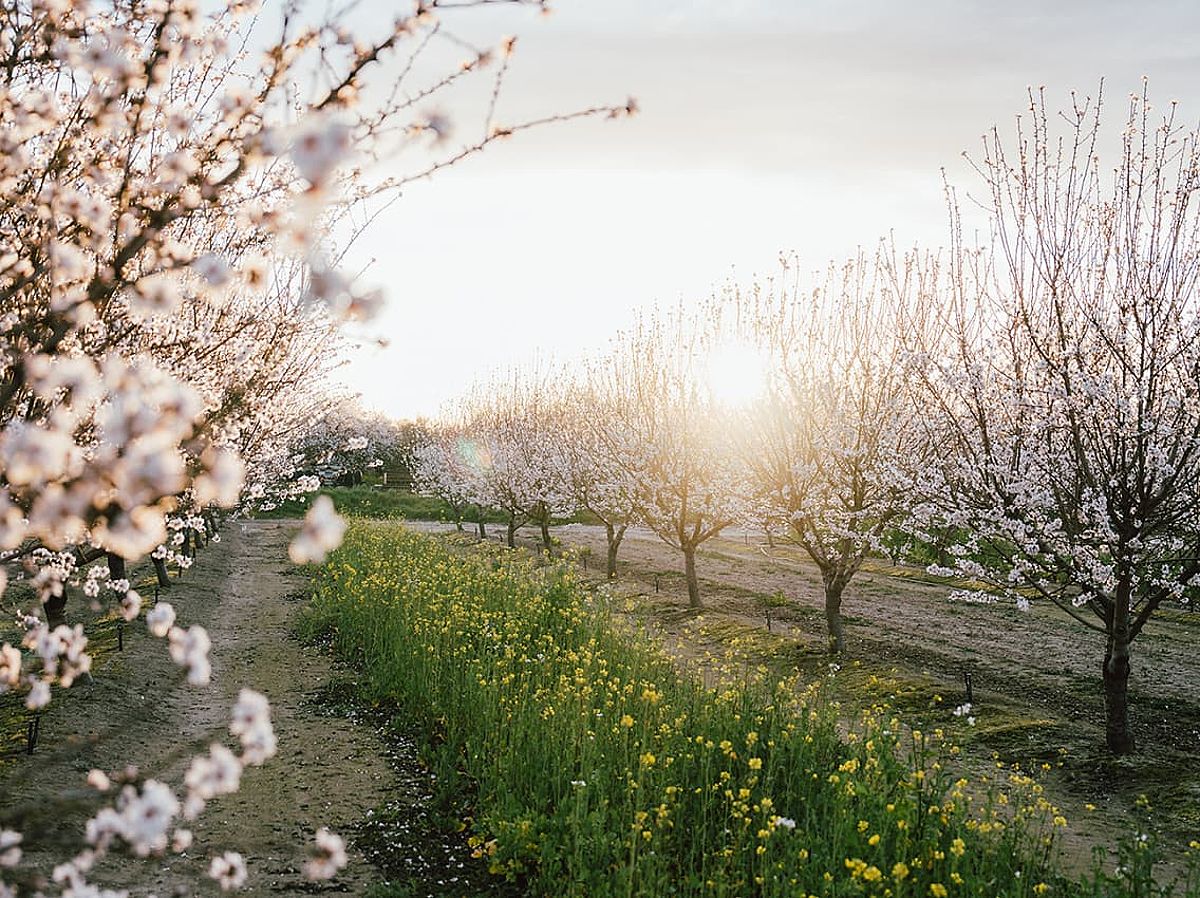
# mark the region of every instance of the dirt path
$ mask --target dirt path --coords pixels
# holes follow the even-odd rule
[[[90,767],[114,770],[132,761],[146,774],[178,786],[191,756],[215,741],[230,742],[225,725],[239,689],[249,685],[268,695],[280,749],[265,767],[246,770],[239,793],[214,800],[194,827],[195,843],[187,853],[140,862],[125,858],[106,861],[94,880],[141,895],[217,894],[218,889],[205,875],[209,857],[228,849],[242,852],[251,871],[245,895],[296,894],[328,891],[360,895],[381,876],[353,849],[348,867],[334,882],[314,888],[300,875],[306,845],[319,825],[346,833],[397,792],[397,775],[373,726],[323,712],[312,699],[331,681],[331,662],[324,653],[305,647],[291,635],[305,582],[287,562],[286,545],[293,523],[268,521],[236,523],[225,529],[223,543],[205,551],[191,571],[164,596],[175,606],[181,623],[205,625],[212,638],[212,684],[207,688],[188,687],[167,656],[164,643],[149,636],[140,622],[127,628],[126,652],[99,666],[93,687],[78,687],[51,706],[42,721],[41,741],[33,757],[0,767],[0,824],[16,822],[26,833],[29,859],[61,858],[96,805],[82,781]]]

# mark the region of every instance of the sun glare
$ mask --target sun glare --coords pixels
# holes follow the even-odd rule
[[[766,354],[758,347],[749,342],[739,341],[720,344],[708,355],[704,367],[704,376],[711,395],[720,404],[731,407],[747,406],[766,391],[770,367]]]

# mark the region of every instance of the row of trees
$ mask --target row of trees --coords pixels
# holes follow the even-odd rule
[[[545,526],[550,515],[586,508],[604,523],[609,539],[609,577],[626,527],[643,524],[682,554],[691,604],[701,603],[696,549],[735,522],[801,545],[822,574],[831,650],[842,650],[841,605],[846,588],[869,554],[935,547],[943,560],[930,568],[985,601],[1050,602],[1107,640],[1102,669],[1110,750],[1133,752],[1127,695],[1133,641],[1163,603],[1194,601],[1200,586],[1200,217],[1193,199],[1200,175],[1200,134],[1152,113],[1145,93],[1132,96],[1112,169],[1101,167],[1100,102],[1080,102],[1063,114],[1068,127],[1059,134],[1037,94],[1012,143],[993,130],[978,161],[987,236],[968,242],[952,195],[952,243],[945,251],[897,253],[889,243],[811,277],[787,259],[780,277],[745,290],[733,288],[699,308],[646,316],[583,370],[523,373],[486,383],[462,401],[419,454],[417,483],[458,510],[500,509],[513,530],[527,520]],[[743,363],[723,378],[753,381],[748,401],[733,401],[710,361],[732,348]]]

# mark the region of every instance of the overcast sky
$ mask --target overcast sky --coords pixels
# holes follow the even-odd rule
[[[1149,75],[1152,97],[1163,105],[1178,98],[1185,117],[1200,116],[1200,7],[1185,2],[866,2],[778,0],[558,0],[549,18],[522,9],[461,15],[459,32],[485,43],[510,32],[521,36],[498,116],[502,122],[636,96],[642,110],[634,120],[581,122],[526,134],[409,189],[357,244],[353,255],[369,282],[385,286],[390,306],[371,332],[391,340],[389,349],[360,349],[343,372],[345,382],[369,404],[398,417],[429,415],[479,377],[537,356],[570,359],[602,346],[636,309],[662,302],[700,301],[723,283],[773,272],[780,252],[795,252],[816,267],[892,232],[900,243],[941,244],[946,230],[941,170],[963,191],[976,185],[963,157],[993,123],[1009,131],[1027,104],[1026,87],[1044,85],[1056,108],[1071,88],[1092,95],[1103,77],[1114,129],[1127,94]],[[445,106],[466,139],[480,116],[466,103]],[[391,0],[372,0],[379,10],[395,8]]]

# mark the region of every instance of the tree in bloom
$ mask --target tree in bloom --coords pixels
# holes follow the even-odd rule
[[[882,256],[857,255],[805,289],[796,270],[791,285],[779,281],[740,299],[743,327],[751,332],[769,361],[763,396],[738,416],[739,454],[749,473],[752,499],[747,505],[759,519],[785,523],[788,535],[814,562],[821,574],[830,651],[838,654],[845,647],[841,615],[843,593],[869,553],[883,549],[883,538],[895,528],[910,501],[908,485],[923,444],[905,381],[899,304],[908,288]]]
[[[924,471],[915,519],[923,526],[960,534],[945,572],[989,585],[984,599],[1005,593],[1024,609],[1037,599],[1053,602],[1080,625],[1102,634],[1107,746],[1116,755],[1135,751],[1127,692],[1134,640],[1164,602],[1194,602],[1200,582],[1200,216],[1195,200],[1200,168],[1200,132],[1176,124],[1173,107],[1157,118],[1144,92],[1131,97],[1114,168],[1100,167],[1100,102],[1078,100],[1061,116],[1069,124],[1064,137],[1056,137],[1040,94],[1031,97],[1031,116],[1019,126],[1015,147],[993,130],[977,163],[992,230],[992,243],[976,250],[957,244],[948,261],[925,276],[941,283],[912,325],[913,361],[936,461]]]
[[[267,505],[272,492],[303,487],[281,431],[305,421],[313,384],[330,367],[337,325],[366,318],[379,297],[337,271],[334,263],[356,232],[342,225],[352,212],[526,127],[571,115],[500,127],[493,102],[485,135],[456,150],[446,148],[446,120],[417,108],[434,94],[486,69],[495,52],[482,49],[411,95],[399,90],[363,103],[359,89],[372,71],[397,64],[404,79],[431,76],[423,55],[431,45],[457,46],[435,3],[420,3],[411,14],[362,26],[374,35],[355,36],[340,22],[307,15],[250,16],[251,4],[236,1],[204,11],[192,4],[43,3],[20,4],[0,20],[0,45],[11,48],[0,107],[4,147],[0,167],[0,334],[5,344],[0,383],[0,549],[6,562],[22,561],[48,613],[58,613],[82,563],[105,553],[114,583],[125,583],[124,562],[153,552],[162,578],[167,560],[188,564],[193,534],[210,534],[213,506]],[[416,171],[387,178],[367,178],[362,167],[407,147],[423,153]],[[490,86],[498,98],[513,43],[505,41]],[[622,106],[580,110],[580,115],[625,114]]]
[[[569,385],[557,408],[555,423],[557,438],[554,444],[554,461],[563,490],[574,507],[585,510],[600,521],[606,536],[606,578],[616,579],[618,552],[628,529],[636,520],[636,506],[631,481],[620,464],[605,448],[615,444],[616,429],[621,426],[621,417],[616,411],[618,399],[601,393],[601,383],[581,377]]]
[[[412,472],[414,490],[419,494],[439,499],[449,508],[456,527],[461,530],[463,521],[474,515],[480,539],[487,538],[484,518],[483,489],[478,462],[477,445],[460,425],[440,422],[427,430],[424,436],[409,451],[409,462]]]
[[[336,482],[351,485],[361,483],[364,473],[382,468],[386,457],[393,457],[399,449],[400,431],[397,424],[380,413],[364,408],[354,397],[330,396],[324,414],[314,421],[310,420],[292,443],[292,452],[303,457],[297,461],[299,470],[319,476],[324,482]]]
[[[552,517],[572,510],[570,498],[564,489],[555,461],[555,449],[558,439],[553,417],[554,402],[549,381],[541,371],[533,369],[529,372],[515,371],[477,386],[463,401],[460,413],[470,442],[462,448],[467,452],[480,490],[479,504],[500,510],[507,518],[507,544],[514,547],[516,530],[526,522],[534,522],[539,528],[544,550],[550,552],[553,547],[549,526]]]
[[[713,329],[708,307],[691,317],[680,309],[671,314],[647,316],[616,338],[610,353],[593,365],[590,376],[597,392],[609,399],[602,411],[612,416],[612,425],[594,430],[612,472],[619,472],[622,490],[633,499],[638,519],[682,555],[690,606],[702,607],[696,560],[697,548],[737,520],[743,482],[724,423],[724,411],[709,384],[703,362],[720,337]]]

